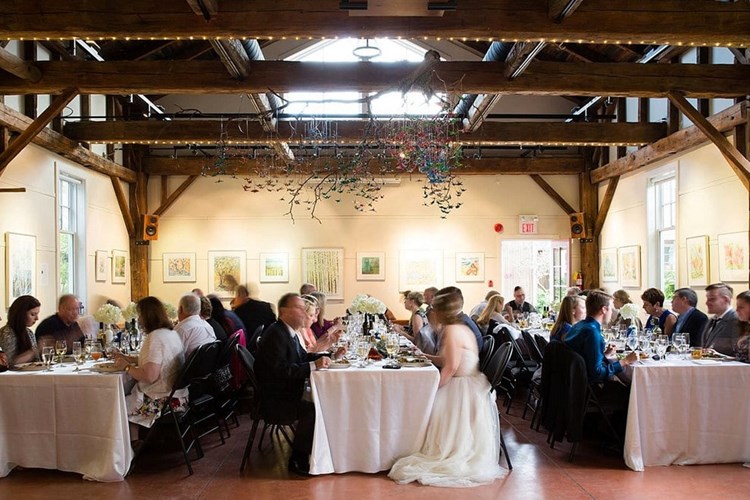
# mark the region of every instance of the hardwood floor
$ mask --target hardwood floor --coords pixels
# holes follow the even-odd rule
[[[746,498],[750,485],[750,470],[739,464],[690,466],[652,467],[641,473],[630,471],[618,456],[604,454],[594,443],[585,442],[580,445],[573,463],[566,461],[570,444],[564,443],[551,450],[545,442],[545,434],[530,430],[528,421],[520,420],[522,408],[514,405],[509,416],[503,413],[502,425],[514,469],[491,485],[461,490],[426,487],[417,484],[397,485],[383,473],[373,475],[353,473],[305,478],[290,476],[286,469],[288,445],[275,439],[271,449],[267,436],[262,454],[255,445],[248,469],[240,475],[239,465],[250,428],[250,419],[245,415],[241,416],[241,427],[232,430],[232,437],[222,446],[216,436],[209,436],[205,443],[206,457],[194,462],[195,475],[189,476],[179,454],[151,450],[126,480],[119,483],[98,483],[85,481],[77,474],[37,469],[14,470],[9,476],[0,480],[0,499],[111,499],[152,498],[169,499],[280,498],[285,500],[306,499],[404,498],[437,500],[452,498],[492,499],[503,498],[639,498]]]

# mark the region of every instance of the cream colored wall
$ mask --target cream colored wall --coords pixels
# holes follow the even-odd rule
[[[0,187],[25,187],[26,193],[0,193],[0,231],[3,235],[0,245],[0,252],[3,264],[0,268],[0,303],[3,311],[7,310],[5,248],[6,244],[5,233],[12,232],[35,235],[37,248],[36,295],[42,304],[41,318],[54,313],[58,296],[57,288],[56,237],[56,172],[64,172],[85,182],[86,196],[86,269],[87,311],[91,311],[100,306],[107,297],[128,303],[130,295],[130,285],[113,285],[109,274],[105,283],[97,283],[94,279],[94,250],[106,250],[111,254],[112,249],[128,250],[128,238],[109,178],[81,167],[61,157],[36,146],[30,144],[9,165],[0,178]],[[41,273],[46,268],[50,272],[46,279]]]
[[[748,231],[748,193],[718,149],[710,143],[680,156],[625,176],[621,178],[601,235],[601,249],[616,248],[633,245],[641,245],[642,276],[641,287],[626,289],[635,303],[641,304],[640,295],[647,287],[658,287],[655,277],[656,271],[648,266],[653,256],[651,252],[657,251],[649,240],[647,221],[648,215],[646,197],[648,180],[663,171],[671,168],[677,171],[678,198],[677,203],[677,264],[678,268],[677,287],[687,287],[686,237],[709,235],[710,282],[719,282],[718,256],[718,234]],[[694,288],[699,298],[699,308],[705,312],[705,293],[702,286]],[[730,283],[736,293],[748,289],[748,282]],[[604,287],[611,292],[621,288],[620,283],[603,283]],[[601,200],[606,189],[606,183],[601,184],[599,194]]]
[[[301,249],[305,247],[339,247],[344,249],[344,301],[328,305],[329,316],[342,315],[355,294],[363,292],[379,297],[399,317],[408,317],[399,300],[399,251],[404,250],[435,249],[443,251],[443,281],[435,286],[455,285],[455,252],[484,252],[486,272],[484,283],[460,283],[468,308],[480,301],[488,290],[487,281],[492,279],[497,289],[501,280],[498,256],[501,239],[518,238],[518,214],[535,214],[539,216],[539,239],[566,239],[570,235],[567,215],[527,176],[464,176],[463,180],[467,190],[462,199],[464,206],[440,220],[438,208],[422,206],[422,184],[405,178],[399,186],[386,186],[382,191],[386,197],[376,205],[376,212],[363,214],[354,210],[350,198],[339,203],[321,202],[316,213],[321,221],[312,220],[306,212],[298,209],[294,223],[282,214],[287,210],[278,193],[247,193],[242,190],[242,181],[227,179],[219,184],[212,178],[199,178],[160,219],[160,239],[150,244],[150,293],[175,304],[180,295],[195,287],[208,288],[208,250],[243,250],[247,252],[247,280],[257,284],[259,280],[259,253],[264,252],[287,252],[290,260],[290,282],[281,284],[261,284],[259,297],[273,303],[286,291],[298,291],[301,281]],[[195,252],[197,256],[197,283],[163,283],[162,256],[163,252]],[[356,253],[365,251],[386,252],[385,281],[356,281]],[[576,176],[548,176],[547,180],[572,205],[577,206],[578,186]],[[150,186],[149,206],[152,211],[159,205],[160,179],[152,178]],[[506,227],[503,235],[495,233],[493,227],[498,221]],[[184,178],[170,179],[170,190],[174,189]]]

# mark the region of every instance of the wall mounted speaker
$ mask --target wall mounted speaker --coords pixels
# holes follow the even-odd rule
[[[574,213],[569,215],[571,239],[584,239],[589,238],[589,231],[586,224],[584,213]]]
[[[143,217],[143,230],[142,232],[143,240],[158,240],[159,215],[154,215],[144,214]]]

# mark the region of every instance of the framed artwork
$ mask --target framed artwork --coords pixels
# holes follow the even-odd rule
[[[220,297],[231,297],[238,285],[245,283],[246,277],[246,253],[243,251],[208,251],[208,258],[209,294],[213,293]]]
[[[6,288],[7,306],[9,307],[15,299],[23,295],[36,295],[36,236],[6,232]]]
[[[456,253],[456,282],[479,282],[484,281],[484,253]]]
[[[425,288],[434,286],[440,288],[443,281],[443,253],[439,250],[411,250],[400,252],[399,265],[399,288],[401,291],[412,290],[424,290]]]
[[[287,253],[260,253],[260,283],[289,282],[289,261]]]
[[[163,282],[196,282],[196,253],[163,253]]]
[[[709,283],[709,271],[710,273],[708,236],[697,236],[686,239],[687,276],[689,286],[707,286]]]
[[[113,284],[126,284],[127,259],[127,252],[120,250],[112,250],[112,278],[111,280]]]
[[[108,264],[109,254],[106,250],[95,250],[95,282],[106,282],[108,272],[109,268]]]
[[[723,282],[746,282],[748,279],[748,232],[735,233],[723,234],[718,235],[719,279]]]
[[[623,287],[639,288],[641,280],[641,257],[639,244],[634,246],[622,247],[619,250],[619,254],[620,282]]]
[[[343,270],[344,252],[343,248],[302,248],[302,282],[314,284],[318,290],[324,293],[328,298],[343,300],[344,296],[343,287]]]
[[[618,264],[617,260],[618,254],[616,247],[611,249],[605,249],[601,251],[602,282],[618,282]]]
[[[359,281],[381,281],[385,280],[385,252],[357,252],[356,256],[357,262],[357,268],[356,279]]]

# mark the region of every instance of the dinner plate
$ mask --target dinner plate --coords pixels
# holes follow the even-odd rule
[[[90,371],[106,373],[117,372],[121,372],[125,370],[120,369],[115,366],[114,363],[98,363],[91,367]]]
[[[333,363],[328,366],[329,369],[344,369],[349,368],[353,365],[350,363]]]
[[[701,359],[699,360],[692,360],[694,364],[703,365],[710,365],[721,364],[722,361],[721,361],[717,359]]]
[[[425,367],[433,365],[430,360],[426,359],[417,358],[412,360],[405,360],[399,359],[398,361],[401,366],[406,367]]]
[[[25,363],[13,366],[12,370],[23,371],[41,371],[46,369],[45,365],[40,362],[31,362],[29,363]]]

